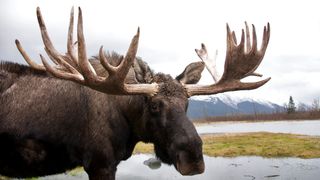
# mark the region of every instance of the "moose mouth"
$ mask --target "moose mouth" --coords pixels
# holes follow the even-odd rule
[[[176,157],[177,158],[175,163],[174,164],[175,167],[178,172],[182,175],[186,176],[190,176],[203,173],[205,169],[205,165],[202,157],[200,160],[194,161],[190,161],[186,152],[179,152]]]

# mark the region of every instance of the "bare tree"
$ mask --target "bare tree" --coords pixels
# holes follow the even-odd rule
[[[300,102],[298,105],[297,110],[299,112],[304,112],[308,111],[308,108],[306,104]]]
[[[320,111],[320,107],[319,98],[315,98],[312,103],[311,107],[311,111],[315,112]]]

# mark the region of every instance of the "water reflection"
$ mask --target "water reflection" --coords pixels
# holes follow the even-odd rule
[[[266,131],[264,132],[282,133],[286,133],[299,134],[316,136],[320,136],[320,120],[309,120],[305,121],[280,121],[258,122],[228,122],[214,123],[206,125],[201,125],[196,128],[199,134],[214,133],[236,133],[255,132]]]
[[[150,158],[150,155],[137,155],[130,158],[130,161],[122,163],[119,167],[117,178],[123,180],[131,180],[135,178],[138,179],[153,179],[166,180],[170,179],[193,180],[211,180],[215,179],[219,180],[224,179],[236,180],[261,179],[306,179],[315,180],[320,177],[320,159],[308,159],[310,160],[295,158],[275,158],[249,157],[223,158],[221,157],[214,158],[205,156],[206,170],[204,174],[189,177],[180,175],[174,168],[166,165],[163,165],[159,170],[151,170],[147,167],[141,165],[144,159]],[[132,172],[144,172],[141,174]]]

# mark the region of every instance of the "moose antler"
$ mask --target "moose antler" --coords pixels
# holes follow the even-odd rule
[[[216,69],[216,60],[218,53],[217,49],[212,59],[210,56],[209,56],[205,45],[202,42],[201,47],[201,49],[195,49],[196,52],[200,59],[204,62],[205,66],[213,78],[216,83],[220,78],[220,76]]]
[[[254,72],[260,64],[263,58],[268,45],[269,40],[270,36],[270,27],[269,22],[264,28],[262,44],[260,50],[257,49],[257,40],[256,33],[254,25],[252,25],[252,46],[248,26],[245,22],[246,28],[246,33],[242,30],[241,40],[238,46],[237,41],[234,31],[232,33],[227,23],[227,47],[225,64],[224,68],[224,72],[220,80],[216,84],[208,85],[184,85],[187,91],[189,96],[200,95],[207,95],[230,91],[255,89],[263,85],[271,79],[271,78],[256,82],[244,83],[240,81],[242,79],[248,76],[263,76]],[[209,71],[212,75],[215,81],[218,78],[214,76],[216,70],[211,68],[216,66],[210,66],[207,62],[208,58],[204,58],[203,54],[206,54],[206,50],[203,44],[201,50],[196,50],[197,53],[203,61],[207,64],[206,67],[211,69]],[[244,45],[246,40],[246,46]]]
[[[126,76],[133,64],[135,59],[138,47],[139,37],[140,32],[139,27],[136,34],[133,38],[125,57],[122,60],[120,64],[116,67],[112,66],[107,60],[102,47],[100,48],[99,57],[101,63],[108,73],[108,77],[102,77],[97,74],[89,61],[87,57],[85,40],[83,32],[83,25],[82,12],[79,6],[77,33],[77,42],[78,43],[73,43],[73,32],[74,10],[71,10],[67,44],[67,52],[65,55],[61,55],[54,47],[50,39],[44,22],[41,13],[39,6],[37,9],[37,16],[43,42],[45,46],[45,50],[49,57],[57,65],[53,68],[42,55],[39,55],[44,65],[40,65],[34,62],[26,53],[17,39],[16,42],[17,48],[30,66],[36,69],[47,71],[54,76],[59,78],[73,81],[105,93],[118,95],[139,94],[147,94],[152,96],[158,92],[158,84],[126,84],[125,81]]]

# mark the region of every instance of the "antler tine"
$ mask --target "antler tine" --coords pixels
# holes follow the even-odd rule
[[[79,66],[84,76],[84,78],[88,80],[88,82],[93,82],[96,78],[97,77],[96,73],[94,69],[87,59],[86,48],[85,40],[83,32],[83,21],[81,8],[79,6],[78,21],[77,33],[78,41],[78,50]]]
[[[216,83],[220,78],[219,74],[216,68],[216,60],[218,53],[218,51],[217,50],[212,58],[209,57],[206,46],[202,42],[201,47],[201,49],[195,49],[196,52],[199,57],[204,63],[206,68],[213,78]]]
[[[252,44],[251,51],[248,53],[252,53],[256,51],[257,49],[257,39],[255,27],[252,23]]]
[[[67,42],[67,53],[70,57],[71,61],[69,62],[73,62],[73,63],[75,67],[78,62],[75,52],[73,41],[73,36],[74,20],[74,7],[72,7],[70,14],[70,18],[68,31]]]
[[[232,34],[230,30],[230,28],[227,22],[226,26],[227,30],[227,51],[230,51],[234,45],[233,35]]]
[[[100,62],[104,68],[108,71],[109,75],[113,75],[116,74],[117,70],[117,68],[111,65],[106,58],[104,52],[103,47],[102,45],[99,51],[99,56]],[[123,62],[123,59],[122,60]]]
[[[17,48],[26,61],[32,68],[43,71],[46,71],[46,67],[37,63],[31,59],[23,48],[19,40],[15,40],[15,45],[16,43]],[[61,63],[65,65],[63,66],[66,67],[70,72],[74,73],[79,74],[78,71],[71,66],[62,59],[60,59]],[[57,66],[57,69],[64,69],[61,67]],[[51,60],[53,57],[48,54]],[[45,47],[46,52],[48,52],[46,48]]]
[[[55,64],[59,64],[56,60],[56,59],[59,55],[58,51],[55,49],[48,34],[44,21],[42,17],[41,11],[39,7],[37,7],[37,16],[38,22],[40,29],[42,37],[43,42],[45,46],[45,47],[51,56],[55,58],[53,59],[52,59]]]
[[[246,34],[245,32],[246,36],[246,51],[249,51],[251,49],[251,45],[250,34],[248,25],[246,21],[245,20]]]
[[[266,26],[264,26],[263,39],[262,41],[260,50],[257,50],[257,42],[256,33],[254,25],[252,25],[253,33],[253,45],[251,51],[248,53],[259,54],[257,55],[261,57],[256,63],[256,66],[252,68],[252,70],[246,74],[246,76],[250,76],[251,75],[255,76],[262,77],[262,75],[254,72],[259,66],[263,59],[263,57],[264,55],[269,42],[270,34],[270,27],[269,22],[267,25],[268,29],[266,29]]]
[[[245,45],[244,47],[245,38],[245,34],[243,29],[242,28],[241,35],[241,40],[239,46],[238,44],[239,50],[240,51],[245,51]]]
[[[117,72],[120,78],[124,80],[129,71],[130,67],[133,65],[136,55],[138,47],[140,33],[140,29],[139,27],[136,34],[133,38],[131,42],[125,57],[124,58],[121,62],[118,68],[119,68],[118,72]]]
[[[42,65],[40,65],[33,61],[28,55],[21,45],[19,41],[19,39],[18,41],[16,38],[15,43],[17,47],[17,48],[28,64],[33,68],[38,70],[45,71],[45,67]]]
[[[261,52],[265,53],[267,46],[269,42],[270,36],[270,25],[268,22],[267,26],[264,26],[263,36],[263,40],[261,45],[260,52]]]
[[[235,45],[237,44],[237,39],[234,31],[232,31],[232,39]]]
[[[128,49],[128,51],[125,57],[126,58],[123,58],[120,64],[116,67],[112,66],[107,60],[104,54],[103,47],[102,45],[99,52],[100,61],[104,68],[108,71],[109,75],[117,75],[119,79],[124,80],[134,62],[136,55],[138,47],[139,37],[140,33],[140,29],[139,27],[136,34],[133,38]]]
[[[251,47],[250,40],[249,30],[246,21],[245,23],[246,27],[246,31],[242,30],[240,45],[236,45],[237,39],[236,41],[235,33],[230,31],[229,25],[227,23],[227,44],[225,66],[224,68],[225,70],[220,80],[216,84],[201,86],[203,85],[185,85],[186,88],[190,96],[197,95],[203,95],[214,94],[228,91],[245,90],[253,89],[257,88],[261,86],[270,80],[270,78],[261,81],[249,83],[244,83],[240,80],[250,75],[263,76],[259,74],[254,72],[260,64],[263,58],[269,41],[270,35],[270,27],[268,22],[267,27],[264,27],[263,40],[260,50],[257,50],[257,40],[256,33],[254,25],[252,25],[252,45]]]

